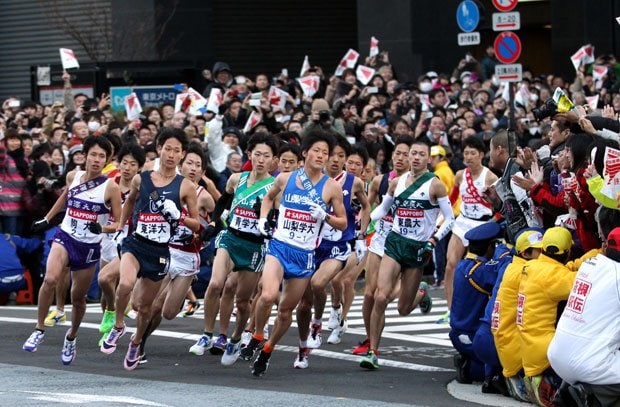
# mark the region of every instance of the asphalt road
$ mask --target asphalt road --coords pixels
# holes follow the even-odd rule
[[[440,292],[433,291],[436,305],[431,315],[423,316],[416,310],[410,317],[398,317],[391,308],[388,312],[385,334],[381,344],[380,369],[374,372],[359,368],[359,358],[350,352],[364,337],[360,311],[361,298],[357,298],[350,316],[349,328],[340,345],[325,345],[311,354],[309,368],[302,371],[292,367],[297,349],[297,329],[292,327],[276,349],[266,374],[259,378],[252,376],[249,363],[241,360],[231,367],[221,366],[219,357],[207,353],[200,358],[187,352],[197,338],[202,326],[202,314],[189,318],[178,317],[172,321],[164,321],[159,331],[149,339],[147,347],[148,363],[131,372],[125,371],[122,365],[130,335],[121,338],[118,351],[111,355],[105,355],[98,350],[100,308],[90,305],[78,336],[77,357],[71,366],[63,366],[60,360],[62,342],[67,326],[57,326],[46,330],[45,340],[36,353],[27,353],[20,348],[33,329],[36,313],[35,307],[14,306],[0,308],[0,405],[32,406],[77,404],[86,405],[145,405],[184,406],[204,401],[226,406],[239,404],[296,405],[332,405],[379,406],[383,405],[460,406],[475,405],[464,400],[491,405],[512,405],[508,399],[479,394],[479,385],[465,386],[450,384],[455,376],[452,364],[453,351],[447,340],[447,327],[431,323],[446,310]],[[128,320],[128,327],[135,326],[135,321]]]

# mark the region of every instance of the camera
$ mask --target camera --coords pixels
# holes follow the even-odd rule
[[[330,112],[327,110],[323,110],[319,111],[319,121],[322,122],[326,122],[330,120]]]
[[[538,108],[533,109],[532,112],[536,120],[540,121],[547,117],[551,117],[558,113],[557,110],[557,105],[553,98],[550,98],[545,101],[543,105]]]

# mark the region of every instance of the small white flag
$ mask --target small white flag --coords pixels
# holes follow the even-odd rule
[[[290,95],[286,92],[274,86],[271,86],[269,92],[268,97],[270,105],[274,108],[278,108],[283,112],[286,102],[286,98]]]
[[[356,64],[359,57],[359,53],[353,49],[349,49],[345,55],[340,62],[336,70],[335,75],[337,76],[341,76],[345,69],[349,68],[353,68]]]
[[[580,66],[592,63],[595,61],[594,54],[594,48],[591,44],[587,44],[583,46],[576,52],[571,56],[571,62],[573,63],[575,70],[578,70]]]
[[[64,70],[65,70],[73,68],[80,68],[79,63],[74,52],[70,49],[64,48],[60,48],[60,55],[62,63],[63,69]]]
[[[503,82],[504,86],[501,97],[507,102],[505,103],[509,103],[509,88],[511,85],[511,83],[509,82]]]
[[[618,195],[620,192],[620,150],[615,149],[608,146],[605,150],[604,161],[604,170],[603,172],[604,184],[600,192],[613,199],[617,199]]]
[[[593,68],[593,79],[597,81],[603,79],[603,76],[607,74],[608,69],[606,66],[602,65],[594,65]]]
[[[300,77],[303,77],[306,72],[311,68],[311,66],[309,62],[309,58],[308,55],[305,55],[300,74]]]
[[[313,97],[319,89],[320,81],[320,77],[313,75],[303,77],[301,78],[296,78],[305,96],[309,97]]]
[[[260,114],[255,111],[252,111],[243,129],[243,132],[247,134],[250,131],[259,124],[262,118]]]
[[[374,36],[372,36],[370,42],[370,49],[369,56],[371,57],[375,56],[379,54],[379,50],[378,46],[379,42]]]
[[[599,94],[597,94],[594,96],[586,97],[587,104],[589,105],[591,110],[593,111],[597,110],[598,106],[599,98]]]
[[[207,100],[198,92],[194,89],[190,87],[186,93],[178,94],[175,101],[175,112],[181,111],[193,115],[200,115],[206,112]],[[215,111],[217,114],[217,109]]]
[[[525,107],[527,107],[529,104],[531,94],[530,94],[529,90],[525,84],[521,84],[521,85],[518,92],[516,93],[515,98],[515,102]]]
[[[373,68],[362,65],[358,65],[356,72],[357,79],[365,86],[368,84],[374,75],[376,71]]]
[[[124,104],[126,112],[127,119],[131,121],[138,119],[140,114],[143,110],[141,106],[140,101],[134,91],[125,97]]]
[[[208,101],[206,104],[206,110],[209,111],[213,112],[217,114],[219,110],[219,106],[222,104],[223,98],[222,92],[221,89],[217,88],[212,88],[209,97]]]

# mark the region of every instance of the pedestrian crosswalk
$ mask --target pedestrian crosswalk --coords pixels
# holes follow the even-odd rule
[[[400,316],[397,309],[397,299],[389,304],[385,316],[385,325],[382,337],[405,341],[448,347],[452,347],[448,334],[450,328],[448,324],[437,324],[436,321],[447,311],[446,300],[439,298],[433,298],[433,307],[430,313],[424,315],[417,309],[407,316]],[[356,295],[348,315],[348,324],[347,335],[358,335],[366,337],[362,313],[363,295]],[[326,330],[329,315],[330,306],[328,301],[323,318],[323,326]],[[274,306],[270,319],[270,325],[273,325],[278,310]],[[203,319],[203,308],[201,307],[192,318]],[[295,320],[291,327],[297,327]],[[235,322],[233,316],[231,323]]]
[[[400,316],[397,309],[397,305],[396,300],[389,304],[385,314],[385,325],[382,337],[387,338],[395,339],[403,341],[437,345],[439,346],[452,347],[448,334],[450,327],[446,324],[437,324],[436,321],[447,311],[446,300],[438,298],[433,298],[433,307],[430,313],[424,315],[417,309],[407,316]],[[365,336],[364,324],[362,314],[362,309],[363,295],[356,295],[349,313],[347,334],[357,333]]]

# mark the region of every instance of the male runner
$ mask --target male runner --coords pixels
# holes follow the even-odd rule
[[[361,368],[379,369],[377,351],[385,320],[385,312],[396,283],[400,278],[401,288],[398,304],[399,315],[407,315],[422,301],[422,296],[417,295],[422,275],[424,265],[429,261],[434,245],[449,232],[455,220],[445,186],[428,168],[430,157],[430,146],[416,139],[411,146],[409,158],[411,168],[410,172],[390,181],[390,185],[381,205],[375,209],[370,217],[375,221],[386,215],[391,208],[394,215],[392,230],[386,238],[384,254],[380,265],[374,297],[374,304],[370,317],[370,327],[369,331],[370,349],[360,363]],[[438,231],[435,226],[440,211],[445,219]]]
[[[187,235],[193,235],[192,231],[185,225],[184,220],[187,215],[187,208],[183,207],[180,224],[169,243],[170,261],[168,273],[164,279],[158,295],[152,307],[150,323],[141,344],[140,364],[147,362],[144,353],[145,343],[148,336],[158,328],[163,318],[170,320],[175,318],[184,302],[187,293],[196,275],[200,270],[200,257],[199,253],[202,248],[202,235],[197,235],[188,240]],[[200,231],[206,231],[208,227],[208,213],[213,212],[215,205],[212,197],[203,187],[198,184],[206,168],[206,162],[203,150],[199,143],[191,142],[186,154],[181,163],[181,172],[184,177],[191,182],[195,190],[201,226]]]
[[[369,350],[369,343],[370,316],[374,303],[374,294],[380,263],[384,253],[385,239],[392,228],[393,220],[393,215],[391,211],[375,222],[375,231],[370,240],[366,264],[364,297],[362,307],[362,313],[367,337],[353,350],[353,354],[366,355]],[[409,136],[400,136],[397,140],[392,156],[393,169],[389,172],[375,177],[370,185],[369,194],[369,201],[371,205],[380,204],[388,189],[390,181],[410,171],[409,151],[414,139]],[[398,283],[390,297],[390,301],[396,297],[400,287]]]
[[[124,362],[125,369],[132,370],[137,367],[139,360],[139,346],[150,321],[151,306],[168,271],[169,253],[168,243],[174,233],[180,219],[182,206],[187,206],[188,214],[184,219],[184,224],[193,232],[198,231],[199,227],[195,188],[192,182],[176,174],[178,164],[185,155],[189,143],[185,134],[181,129],[165,128],[157,139],[161,149],[160,164],[158,171],[146,171],[135,176],[132,182],[130,193],[127,198],[119,225],[123,225],[133,212],[134,234],[123,240],[120,270],[120,282],[117,289],[115,305],[116,315],[115,325],[99,349],[108,355],[114,352],[118,341],[125,333],[124,314],[131,293],[135,288],[134,299],[138,313],[136,333],[132,336]],[[117,230],[122,232],[122,227]]]
[[[103,266],[98,277],[98,281],[102,294],[102,304],[104,311],[99,330],[103,335],[102,340],[113,327],[115,318],[115,310],[114,303],[116,287],[118,282],[120,273],[119,238],[126,237],[129,227],[125,224],[123,234],[114,240],[116,233],[112,234],[105,234],[102,242],[101,257]],[[146,157],[142,148],[136,144],[127,144],[120,150],[118,158],[119,162],[120,174],[115,179],[119,186],[121,194],[121,201],[123,206],[131,188],[131,183],[135,175],[138,174],[145,162]]]
[[[458,189],[461,199],[460,214],[457,218],[452,229],[453,234],[448,244],[447,257],[447,262],[445,270],[445,289],[448,311],[436,322],[441,323],[449,323],[449,318],[452,299],[454,273],[457,264],[462,258],[468,245],[468,241],[464,236],[466,232],[486,222],[492,218],[493,212],[492,206],[483,197],[483,191],[497,180],[497,176],[486,167],[482,165],[482,160],[485,154],[485,144],[474,135],[463,140],[463,155],[466,168],[456,173],[454,190]],[[455,195],[454,191],[450,191]]]
[[[225,193],[216,205],[215,218],[230,204],[229,228],[221,232],[216,241],[217,250],[214,262],[212,275],[204,298],[204,333],[190,349],[191,353],[201,355],[213,346],[212,335],[221,295],[226,279],[231,272],[237,272],[236,302],[237,312],[235,330],[221,359],[223,365],[232,365],[239,357],[241,336],[250,314],[250,298],[256,287],[264,261],[264,238],[258,228],[258,219],[260,203],[273,185],[274,179],[268,172],[274,156],[279,152],[276,138],[266,133],[257,133],[248,141],[248,150],[252,164],[252,171],[233,174],[228,180]]]
[[[121,212],[121,197],[118,185],[102,174],[102,170],[111,158],[112,146],[106,138],[90,136],[85,139],[83,147],[86,157],[85,171],[72,171],[67,176],[67,188],[62,194],[44,218],[35,222],[32,227],[35,232],[47,229],[52,218],[66,206],[67,210],[60,228],[55,235],[47,262],[45,278],[39,293],[37,327],[24,344],[22,349],[32,352],[37,350],[45,335],[44,322],[52,301],[55,287],[65,267],[70,267],[72,281],[71,296],[73,309],[71,327],[65,336],[61,357],[63,364],[70,365],[76,356],[76,335],[86,310],[86,295],[100,258],[102,232],[113,232],[118,227],[116,222],[104,226],[111,210],[114,219],[119,219]]]
[[[336,143],[330,133],[314,132],[307,134],[302,143],[302,151],[305,161],[304,167],[294,172],[280,174],[262,203],[259,230],[264,234],[269,234],[268,214],[273,207],[279,208],[279,214],[273,238],[269,243],[263,275],[261,296],[255,312],[255,333],[250,342],[243,350],[244,358],[250,359],[263,339],[263,328],[267,321],[282,284],[282,295],[279,304],[277,318],[272,332],[253,365],[252,373],[256,376],[260,376],[266,371],[272,351],[291,324],[293,310],[299,302],[315,269],[315,252],[325,223],[338,230],[345,230],[347,223],[341,186],[334,180],[321,172]],[[333,215],[326,213],[330,205],[333,209]]]
[[[336,144],[327,162],[325,169],[326,174],[338,183],[342,190],[347,220],[347,228],[341,231],[328,225],[324,225],[321,242],[315,251],[315,258],[316,270],[297,308],[297,320],[300,341],[299,353],[294,362],[294,368],[307,368],[310,349],[315,349],[320,347],[322,343],[322,317],[327,297],[325,286],[342,270],[351,254],[351,247],[349,242],[355,238],[355,213],[352,207],[352,198],[357,198],[361,204],[361,213],[363,221],[363,228],[367,227],[370,209],[362,180],[344,170],[344,166],[348,157],[351,153],[351,146],[347,139],[340,135],[335,135]],[[314,316],[311,321],[311,313],[314,304]],[[362,240],[363,250],[366,242]]]

